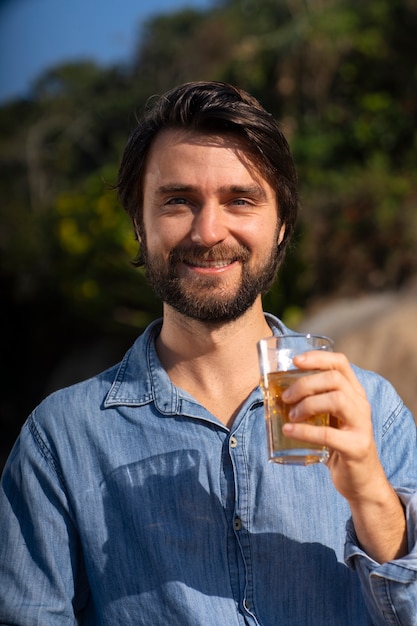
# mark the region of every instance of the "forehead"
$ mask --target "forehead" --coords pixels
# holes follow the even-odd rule
[[[221,155],[221,158],[231,161],[238,161],[248,170],[257,177],[263,178],[259,164],[259,157],[253,148],[241,137],[232,133],[209,133],[180,129],[167,129],[158,133],[150,147],[145,167],[145,176],[150,167],[158,163],[166,163],[174,160],[174,164],[181,167],[182,159],[176,163],[175,159],[181,155],[181,159],[188,158],[192,160],[206,159],[211,155]]]

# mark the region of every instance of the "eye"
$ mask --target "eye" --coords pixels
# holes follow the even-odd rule
[[[168,200],[167,200],[166,204],[173,205],[175,205],[188,204],[188,200],[186,198],[182,197],[175,197]]]
[[[238,198],[234,198],[230,200],[229,205],[230,207],[234,207],[241,208],[239,207],[245,208],[249,208],[253,207],[255,203],[250,199],[248,198],[244,198],[240,197]]]
[[[237,198],[232,201],[232,204],[239,205],[243,205],[250,204],[250,203],[247,199],[241,198]]]

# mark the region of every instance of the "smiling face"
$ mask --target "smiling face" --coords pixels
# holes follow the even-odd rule
[[[192,132],[169,130],[157,135],[148,156],[143,183],[143,223],[137,226],[148,280],[162,301],[186,316],[204,321],[222,322],[238,318],[269,288],[276,274],[278,263],[278,244],[284,235],[279,223],[275,192],[253,164],[253,160],[241,140],[233,136],[215,136]]]

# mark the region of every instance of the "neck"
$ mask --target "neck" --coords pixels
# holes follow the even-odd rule
[[[265,318],[260,299],[259,297],[254,304],[240,317],[236,320],[224,323],[217,323],[203,322],[189,318],[179,313],[167,305],[164,306],[163,324],[157,343],[158,354],[163,364],[167,369],[175,365],[176,361],[180,362],[202,356],[206,358],[214,355],[220,359],[233,357],[238,345],[241,350],[247,346],[253,348],[258,340],[271,334],[271,330]],[[230,350],[232,346],[236,346],[234,350]]]
[[[185,317],[166,305],[164,309],[164,318],[162,328],[156,346],[159,357],[173,383],[189,392],[224,423],[230,425],[239,407],[253,389],[259,382],[259,369],[256,345],[258,340],[272,333],[265,319],[260,298],[239,319],[221,324],[210,324]]]

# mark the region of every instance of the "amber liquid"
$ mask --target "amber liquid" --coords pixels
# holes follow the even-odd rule
[[[324,446],[320,446],[303,441],[299,441],[285,436],[282,431],[283,424],[290,422],[288,415],[292,405],[282,402],[282,393],[300,377],[316,373],[312,371],[290,370],[282,372],[274,372],[267,375],[266,380],[262,378],[261,385],[263,391],[269,453],[270,460],[279,463],[308,465],[314,463],[327,461],[329,454],[328,449]],[[305,422],[317,426],[329,426],[329,414],[319,414],[306,419]]]

